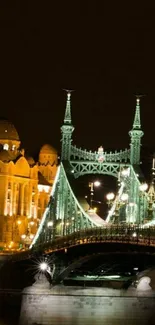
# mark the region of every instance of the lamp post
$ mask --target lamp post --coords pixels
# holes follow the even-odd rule
[[[111,206],[113,200],[115,196],[113,192],[111,192],[107,194],[106,197],[108,202],[108,206]]]
[[[96,180],[98,181],[92,182],[89,183],[90,191],[90,207],[92,210],[93,204],[94,191],[94,187],[99,187],[101,185],[100,181]]]

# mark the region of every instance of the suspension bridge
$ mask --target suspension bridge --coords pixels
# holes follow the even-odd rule
[[[93,239],[97,241],[119,241],[139,243],[154,246],[155,230],[155,202],[154,179],[153,177],[149,191],[140,167],[140,159],[141,139],[144,133],[141,128],[140,111],[140,98],[136,97],[136,105],[134,118],[132,128],[129,132],[130,140],[130,147],[123,150],[112,152],[105,152],[102,146],[95,152],[88,151],[77,147],[73,144],[72,138],[74,129],[71,116],[71,93],[68,91],[65,111],[64,122],[61,128],[61,132],[62,136],[61,141],[62,145],[61,158],[61,162],[58,168],[54,183],[52,189],[49,202],[43,216],[37,232],[29,248],[30,250],[44,247],[46,251],[58,249],[61,247],[65,247],[64,243],[71,245],[76,242],[80,243],[92,241]],[[113,176],[118,179],[118,191],[104,220],[91,210],[85,211],[74,194],[71,184],[71,180],[86,174],[103,174]],[[155,173],[155,162],[153,159],[153,176]]]

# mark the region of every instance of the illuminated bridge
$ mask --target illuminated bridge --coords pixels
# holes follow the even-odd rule
[[[18,256],[30,256],[34,252],[39,251],[47,254],[56,251],[90,243],[118,243],[136,245],[140,247],[155,247],[155,197],[154,184],[155,162],[153,159],[152,181],[149,190],[140,168],[140,158],[141,138],[144,132],[141,130],[140,113],[140,100],[137,96],[134,120],[132,128],[129,133],[130,139],[130,147],[120,151],[110,152],[104,151],[103,147],[99,147],[98,152],[93,152],[78,148],[72,144],[72,135],[74,128],[72,124],[71,113],[71,95],[68,91],[64,122],[61,128],[62,136],[62,143],[61,162],[58,168],[54,183],[52,189],[49,202],[43,216],[37,232],[30,246],[28,251],[19,253]],[[118,191],[115,197],[111,202],[111,205],[107,215],[104,220],[90,210],[85,211],[76,197],[71,184],[74,179],[87,174],[103,174],[112,176],[118,178]]]

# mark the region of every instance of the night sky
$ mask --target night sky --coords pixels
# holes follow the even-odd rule
[[[0,115],[11,120],[18,130],[23,146],[32,154],[36,154],[43,143],[50,143],[60,151],[60,127],[63,121],[65,106],[65,92],[61,89],[66,88],[76,90],[72,95],[72,120],[75,127],[74,136],[74,143],[78,146],[92,150],[96,150],[101,144],[106,149],[122,149],[130,144],[128,133],[132,126],[135,104],[134,94],[146,94],[141,103],[141,112],[142,126],[145,133],[143,144],[148,150],[154,150],[155,144],[154,128],[155,118],[155,54],[154,46],[155,32],[154,18],[155,6],[152,1],[144,2],[136,1],[132,7],[132,2],[114,1],[54,1],[50,0],[42,1],[13,1],[0,0],[0,48],[1,58],[0,81]]]

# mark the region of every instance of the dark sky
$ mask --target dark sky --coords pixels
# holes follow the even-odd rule
[[[129,142],[128,132],[132,126],[135,103],[134,94],[138,93],[147,94],[142,100],[141,107],[142,124],[145,135],[143,139],[144,146],[154,148],[155,136],[154,128],[155,120],[155,32],[154,18],[155,8],[154,1],[134,1],[134,5],[128,1],[54,1],[50,0],[42,1],[38,0],[28,1],[0,0],[0,55],[1,59],[0,78],[0,115],[9,119],[14,123],[18,131],[24,147],[28,149],[30,153],[36,153],[43,143],[49,143],[60,149],[60,127],[63,120],[65,105],[65,94],[63,88],[75,89],[72,98],[72,117],[75,128],[74,135],[74,143],[82,147],[95,150],[101,145],[105,148],[123,148],[128,146]]]

